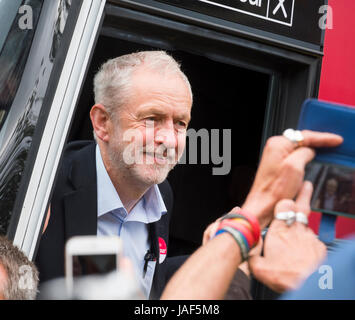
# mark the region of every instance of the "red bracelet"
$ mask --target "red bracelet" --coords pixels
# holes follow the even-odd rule
[[[248,221],[247,219],[243,218],[232,218],[234,219],[230,219],[238,223],[240,223],[244,225],[252,232],[253,232],[252,226],[251,225]],[[253,235],[254,237],[254,232]]]
[[[245,217],[249,223],[250,223],[253,231],[254,238],[255,238],[257,242],[259,241],[261,230],[260,232],[260,227],[259,223],[257,219],[254,215],[248,213],[243,210],[239,210],[239,214]]]
[[[240,232],[246,239],[250,250],[255,246],[257,242],[249,228],[242,224],[235,221],[226,219],[227,220],[223,220],[220,224],[219,229],[222,229],[227,226],[231,227],[236,230]]]

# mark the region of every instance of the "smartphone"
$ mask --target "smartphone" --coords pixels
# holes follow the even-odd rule
[[[340,165],[332,163],[328,163],[319,161],[314,161],[306,166],[305,180],[312,181],[314,188],[311,204],[312,210],[324,213],[355,218],[355,168]]]
[[[67,292],[71,297],[75,283],[75,280],[83,276],[96,275],[104,274],[115,271],[118,272],[119,268],[120,257],[122,250],[122,243],[120,238],[116,236],[103,237],[91,236],[76,236],[67,241],[65,251],[65,272]]]
[[[347,106],[313,99],[309,99],[304,102],[298,125],[299,130],[305,129],[323,132],[328,132],[335,133],[343,137],[344,141],[340,146],[333,148],[322,148],[316,149],[316,157],[306,168],[305,179],[313,182],[314,190],[311,205],[312,210],[329,214],[345,216],[355,218],[355,137],[354,133],[355,115],[355,108]]]

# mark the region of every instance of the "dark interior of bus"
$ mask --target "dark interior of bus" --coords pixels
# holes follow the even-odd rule
[[[201,243],[204,229],[212,222],[235,206],[242,204],[248,192],[255,174],[262,146],[266,109],[269,90],[269,75],[231,64],[231,60],[214,59],[205,51],[182,49],[176,47],[168,51],[181,65],[191,84],[194,97],[192,112],[192,117],[189,128],[199,129],[206,128],[210,133],[210,129],[231,129],[232,134],[231,169],[228,175],[212,175],[212,168],[219,166],[212,163],[208,164],[179,164],[169,175],[168,179],[172,187],[174,195],[174,207],[172,215],[168,256],[192,253]],[[94,103],[93,92],[93,78],[102,63],[109,59],[125,54],[142,50],[154,50],[167,49],[154,42],[150,45],[145,41],[129,41],[118,36],[112,37],[102,35],[98,38],[69,135],[68,141],[93,139],[89,111]],[[222,134],[220,131],[220,155],[227,150],[222,150]]]

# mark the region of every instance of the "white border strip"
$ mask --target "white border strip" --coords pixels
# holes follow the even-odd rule
[[[260,15],[243,10],[232,7],[218,3],[212,1],[206,0],[198,0],[198,1],[206,3],[212,5],[220,7],[241,13],[252,16],[269,21],[270,21],[291,27],[292,27],[293,23],[294,6],[295,0],[293,0],[292,6],[291,21],[290,23],[284,22],[274,19],[268,17],[269,13],[270,0],[268,0],[267,14],[266,16]]]
[[[22,209],[14,240],[14,244],[21,248],[28,257],[32,259],[35,251],[37,239],[41,232],[42,222],[45,216],[50,193],[58,166],[62,150],[64,146],[66,137],[74,111],[91,52],[105,6],[106,0],[84,0],[79,14],[70,45],[51,107],[38,152]]]

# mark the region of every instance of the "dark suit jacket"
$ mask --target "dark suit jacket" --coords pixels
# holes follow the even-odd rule
[[[90,141],[81,141],[68,144],[66,148],[51,201],[51,214],[48,226],[41,239],[36,260],[41,282],[64,276],[64,250],[66,241],[73,236],[97,234],[97,187],[95,149],[96,144]],[[160,297],[165,285],[173,270],[177,269],[184,260],[180,260],[179,265],[175,263],[169,263],[169,258],[159,265],[159,238],[163,238],[168,245],[169,234],[169,222],[173,204],[173,196],[171,188],[168,182],[164,181],[159,187],[168,212],[159,221],[149,225],[149,235],[151,242],[151,249],[157,260],[150,298],[154,299]]]

